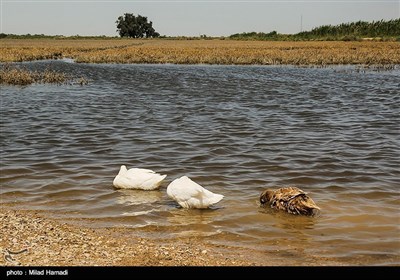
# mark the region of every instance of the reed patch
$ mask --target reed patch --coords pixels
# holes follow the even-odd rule
[[[64,84],[69,82],[84,85],[88,84],[88,80],[82,77],[78,79],[74,79],[74,78],[64,73],[55,71],[50,69],[47,69],[43,71],[33,71],[23,68],[8,64],[4,64],[0,70],[0,84],[19,85],[28,85],[36,83],[41,84],[49,83],[54,84]]]

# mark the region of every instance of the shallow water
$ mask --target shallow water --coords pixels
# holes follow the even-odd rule
[[[280,257],[301,261],[308,256],[332,257],[350,263],[364,259],[376,265],[400,264],[400,129],[400,70],[360,73],[351,67],[313,68],[244,66],[110,65],[77,64],[57,61],[23,63],[27,68],[40,69],[48,67],[91,79],[90,85],[34,85],[23,87],[1,86],[1,203],[16,203],[20,208],[46,210],[63,219],[86,219],[91,226],[121,226],[133,228],[145,236],[159,238],[175,238],[183,236],[203,237],[216,244],[226,244],[266,252],[283,252]],[[321,216],[314,218],[293,216],[258,207],[258,196],[266,187],[295,185],[307,192],[322,209]],[[182,210],[165,194],[167,183],[183,175],[188,176],[211,191],[225,195],[224,199],[209,210]],[[122,163],[130,167],[149,168],[168,176],[159,191],[115,190],[111,184]]]

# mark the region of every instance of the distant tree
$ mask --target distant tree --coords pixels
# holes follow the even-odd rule
[[[118,17],[116,22],[117,26],[117,31],[121,37],[141,38],[145,37],[147,38],[158,37],[161,35],[156,32],[152,26],[152,21],[148,22],[146,17],[140,15],[136,16],[130,13],[126,13],[122,16]]]

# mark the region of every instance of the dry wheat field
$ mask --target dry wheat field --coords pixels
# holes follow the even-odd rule
[[[314,65],[319,66],[349,64],[364,65],[389,65],[400,64],[400,44],[396,42],[383,42],[359,41],[349,42],[305,41],[301,42],[239,41],[215,39],[211,40],[181,40],[159,39],[81,39],[77,40],[65,39],[1,39],[0,44],[0,62],[16,62],[48,59],[71,58],[77,62],[86,63],[141,63],[158,64],[162,63],[183,64],[212,64],[235,65]]]

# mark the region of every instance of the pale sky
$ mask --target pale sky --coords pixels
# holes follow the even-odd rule
[[[173,36],[198,36],[202,34],[209,36],[228,36],[235,33],[248,32],[263,32],[267,33],[275,30],[279,33],[291,34],[309,30],[320,25],[337,24],[361,20],[366,21],[386,20],[400,18],[400,0],[339,0],[335,1],[325,0],[291,0],[286,1],[250,0],[222,0],[218,1],[206,0],[160,0],[136,1],[132,0],[120,1],[103,1],[89,0],[83,1],[41,0],[1,0],[0,33],[24,34],[69,35],[96,35],[117,36],[115,22],[119,16],[128,13],[138,14],[148,17],[156,31],[162,35]]]

